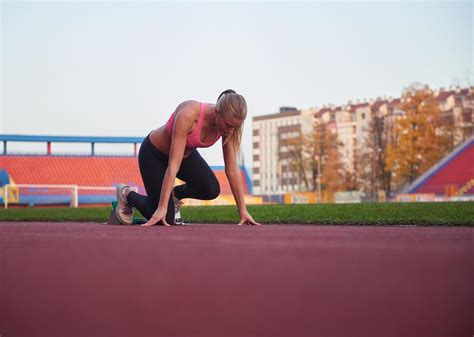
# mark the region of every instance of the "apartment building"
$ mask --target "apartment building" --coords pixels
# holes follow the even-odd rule
[[[452,118],[452,121],[455,127],[455,134],[454,139],[455,143],[461,143],[474,134],[473,126],[474,120],[474,87],[462,89],[458,87],[452,87],[447,90],[443,88],[435,92],[435,98],[437,101],[444,118]]]
[[[339,141],[344,145],[340,148],[340,160],[346,169],[353,170],[356,166],[357,151],[363,151],[370,134],[370,123],[374,116],[384,118],[386,125],[393,125],[396,119],[404,116],[403,105],[403,98],[380,98],[376,99],[350,102],[345,105],[339,106],[328,105],[318,109],[299,110],[295,108],[282,107],[278,113],[254,117],[252,122],[253,132],[253,169],[254,195],[268,195],[283,194],[294,191],[304,191],[304,187],[301,182],[296,171],[290,164],[291,160],[287,145],[288,140],[293,139],[312,132],[315,123],[325,122],[332,133],[337,133]],[[460,142],[473,134],[474,112],[474,87],[465,89],[453,88],[446,90],[442,89],[434,93],[440,108],[444,116],[452,116],[457,131],[456,142]]]
[[[369,136],[371,118],[374,113],[382,113],[378,110],[385,108],[387,111],[387,103],[382,101],[376,101],[374,102],[356,102],[354,105],[351,101],[347,105],[335,107],[324,107],[318,110],[315,115],[316,123],[324,122],[337,133],[338,139],[342,146],[340,149],[340,159],[342,164],[348,169],[352,171],[355,167],[355,158],[357,158],[357,151],[362,151]]]
[[[336,127],[339,140],[343,145],[340,151],[341,156],[340,158],[343,165],[351,171],[353,171],[355,167],[355,160],[359,147],[363,146],[368,136],[369,127],[369,123],[371,116],[371,111],[369,103],[362,103],[360,104],[349,104],[336,111]]]
[[[253,193],[257,195],[281,195],[291,191],[298,191],[301,183],[295,171],[290,165],[290,155],[288,147],[288,140],[301,137],[301,135],[311,133],[312,131],[315,110],[310,109],[301,111],[291,107],[281,107],[278,113],[254,117],[252,122],[253,136]]]

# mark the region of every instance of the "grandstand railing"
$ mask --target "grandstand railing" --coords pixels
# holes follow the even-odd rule
[[[91,147],[91,156],[95,156],[95,143],[112,143],[133,144],[133,155],[137,157],[137,144],[139,144],[143,141],[143,137],[121,137],[99,136],[91,137],[93,136],[48,136],[26,135],[16,135],[0,134],[0,142],[3,142],[3,152],[0,152],[0,155],[8,155],[7,144],[9,142],[35,142],[46,143],[47,149],[46,155],[52,155],[51,146],[52,143],[90,143]]]
[[[99,186],[58,185],[50,184],[7,184],[3,186],[3,197],[4,209],[8,208],[9,204],[26,204],[33,205],[38,204],[42,205],[55,204],[68,204],[72,207],[77,208],[80,202],[80,191],[92,191],[95,198],[88,196],[91,201],[86,203],[107,204],[115,199],[115,187]],[[20,192],[23,188],[25,192]]]

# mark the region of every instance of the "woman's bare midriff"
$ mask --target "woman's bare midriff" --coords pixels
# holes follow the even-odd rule
[[[167,155],[169,155],[169,153],[171,145],[171,137],[168,133],[166,129],[166,126],[164,125],[152,131],[149,136],[151,143],[159,150],[163,153]],[[190,156],[189,155],[191,151],[189,151],[185,150],[184,157]]]
[[[165,125],[153,130],[149,135],[151,143],[159,150],[167,155],[168,155],[171,147],[171,137],[166,129],[166,125]],[[210,140],[215,138],[215,131],[212,131],[212,134],[208,134],[204,131],[202,131],[201,136],[202,138],[204,135],[204,140],[200,140],[206,142],[208,138]],[[197,123],[197,119],[199,115],[199,103],[196,102],[196,120],[192,128],[189,133],[192,133]],[[185,158],[191,154],[192,150],[186,150],[183,157]],[[207,111],[205,111],[209,113],[209,109],[213,109],[214,104],[213,106],[208,106]],[[177,109],[181,106],[180,104]]]
[[[171,137],[168,133],[166,129],[166,126],[163,126],[153,130],[149,135],[151,143],[159,150],[163,153],[169,156],[169,152],[171,147]],[[184,158],[188,157],[193,150],[194,149],[188,150],[186,149],[184,153],[183,158]]]

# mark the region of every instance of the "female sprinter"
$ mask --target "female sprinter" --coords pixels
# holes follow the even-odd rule
[[[226,174],[237,205],[240,217],[239,225],[259,225],[248,212],[245,204],[240,174],[236,161],[236,155],[240,145],[243,124],[247,114],[247,108],[245,98],[233,90],[226,90],[219,95],[216,104],[201,103],[196,101],[185,101],[178,105],[166,124],[152,131],[143,141],[138,154],[139,167],[147,196],[136,193],[128,186],[122,184],[117,187],[117,204],[116,213],[118,220],[123,224],[131,224],[133,206],[149,221],[141,226],[183,224],[179,214],[180,200],[186,198],[209,200],[215,199],[220,194],[220,186],[213,172],[198,152],[196,148],[212,146],[222,135],[223,153]],[[176,177],[186,183],[172,188]]]

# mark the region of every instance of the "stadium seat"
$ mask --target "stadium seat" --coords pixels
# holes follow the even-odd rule
[[[429,175],[409,193],[433,193],[437,195],[444,195],[446,191],[446,186],[456,186],[457,194],[470,194],[474,193],[474,186],[468,185],[473,178],[474,180],[474,141],[472,141],[457,153],[449,154],[453,156],[446,162]]]
[[[131,156],[87,156],[9,155],[3,155],[1,163],[1,167],[16,184],[49,185],[70,185],[104,187],[111,187],[121,183],[138,187],[140,193],[145,193],[138,166],[137,157]],[[221,188],[221,195],[228,195],[232,193],[223,167],[211,167],[215,173]],[[250,193],[250,183],[246,176],[245,171],[241,169],[241,174],[245,195]],[[81,200],[81,203],[96,201],[100,199],[95,198],[102,193],[94,193],[97,195],[88,195],[86,200]]]

